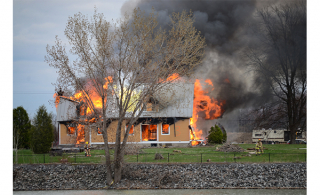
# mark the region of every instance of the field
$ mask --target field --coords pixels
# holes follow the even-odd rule
[[[249,154],[248,150],[241,153],[229,153],[216,151],[216,147],[220,145],[213,146],[177,148],[144,148],[139,154],[129,155],[125,155],[125,161],[128,162],[161,163],[204,163],[208,161],[221,163],[226,162],[251,163],[267,163],[296,162],[306,162],[306,152],[307,154],[306,145],[292,144],[278,144],[274,145],[264,145],[266,149],[262,155]],[[65,153],[61,156],[51,156],[48,154],[35,154],[30,150],[18,150],[18,164],[49,163],[59,163],[65,161],[69,163],[104,163],[105,161],[104,150],[91,150],[92,157],[85,157],[84,153]],[[255,144],[239,144],[243,149],[254,148]],[[155,153],[160,153],[164,159],[155,160]],[[13,154],[13,162],[16,163],[15,156]],[[182,152],[172,152],[175,150],[179,150]]]

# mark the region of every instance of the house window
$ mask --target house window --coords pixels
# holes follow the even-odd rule
[[[155,125],[153,124],[149,124],[151,125],[141,125],[141,131],[142,141],[157,141],[157,127],[156,123]]]
[[[99,127],[97,127],[97,133],[98,135],[102,135],[102,132],[101,132]]]
[[[145,108],[144,111],[153,112],[159,112],[159,105],[157,100],[156,100],[152,97],[150,98],[149,99],[145,104]]]
[[[266,135],[266,132],[264,132],[264,135]]]
[[[255,134],[255,137],[259,137],[263,135],[261,134]]]
[[[162,133],[160,134],[165,135],[169,135],[170,133],[170,128],[169,124],[162,124]]]
[[[129,131],[129,135],[133,135],[134,127],[134,125],[132,125]],[[128,128],[128,125],[125,127]]]
[[[68,126],[67,129],[67,134],[71,135],[75,134],[75,127],[72,127]]]

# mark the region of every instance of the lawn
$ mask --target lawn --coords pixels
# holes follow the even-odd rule
[[[292,144],[277,144],[273,145],[264,145],[265,149],[264,154],[257,156],[255,154],[251,154],[247,151],[240,153],[228,153],[216,151],[216,147],[220,145],[213,146],[178,148],[144,148],[142,153],[133,155],[125,155],[125,161],[129,162],[168,163],[203,163],[208,161],[213,162],[228,162],[251,163],[264,163],[272,162],[276,163],[285,162],[306,162],[306,145]],[[61,156],[51,156],[48,154],[35,154],[30,150],[18,150],[18,164],[49,163],[59,163],[64,161],[60,159],[67,159],[68,163],[96,163],[101,164],[105,162],[104,150],[91,150],[92,157],[85,157],[84,152],[80,153],[65,153]],[[243,149],[254,148],[255,144],[239,144]],[[161,153],[164,159],[155,160],[155,153]],[[13,155],[13,162],[15,163],[15,155]],[[178,150],[182,152],[174,152],[174,150]]]

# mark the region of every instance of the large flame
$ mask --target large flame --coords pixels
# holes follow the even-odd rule
[[[226,101],[220,102],[219,102],[213,98],[208,95],[208,90],[205,90],[203,88],[199,79],[196,79],[196,81],[194,87],[194,93],[193,110],[193,114],[191,119],[190,120],[190,124],[193,128],[195,132],[190,131],[190,136],[191,140],[194,140],[205,139],[203,136],[203,131],[197,127],[197,123],[199,118],[199,114],[207,120],[212,120],[217,118],[221,116],[223,112],[222,107],[225,102]],[[212,81],[210,79],[206,79],[205,81],[207,89],[208,89],[209,87],[210,91],[214,90]],[[196,145],[199,143],[195,141],[192,141],[191,143],[192,145]]]
[[[86,85],[86,89],[88,92],[87,96],[88,95],[93,104],[94,108],[101,109],[102,107],[102,103],[101,96],[94,90],[93,83],[92,81],[88,80]],[[68,97],[62,96],[58,96],[56,92],[53,97],[55,98],[55,105],[57,109],[59,104],[60,100],[60,97],[62,97],[76,101],[81,102],[87,102],[87,98],[84,97],[85,93],[82,92],[84,91],[79,91],[72,96]],[[77,131],[77,135],[76,144],[80,144],[84,142],[85,140],[84,125],[78,124]],[[90,114],[93,112],[92,111],[88,105],[88,102],[87,104],[83,104],[80,108],[80,115]],[[113,82],[113,80],[111,76],[109,76],[104,79],[106,80],[103,86],[104,90],[108,89],[108,84]],[[89,120],[90,123],[96,122],[95,118],[93,118]],[[74,129],[70,128],[70,132],[74,132]],[[87,118],[85,121],[88,121]]]
[[[80,144],[85,142],[85,136],[84,125],[78,124],[77,129],[77,135],[76,144]]]

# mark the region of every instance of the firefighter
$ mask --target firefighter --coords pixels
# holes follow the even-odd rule
[[[256,144],[256,148],[255,146],[256,151],[256,155],[261,155],[259,154],[263,153],[263,148],[262,143],[260,138]]]
[[[85,151],[85,156],[91,156],[90,149],[90,143],[89,145],[87,141],[84,147]]]

